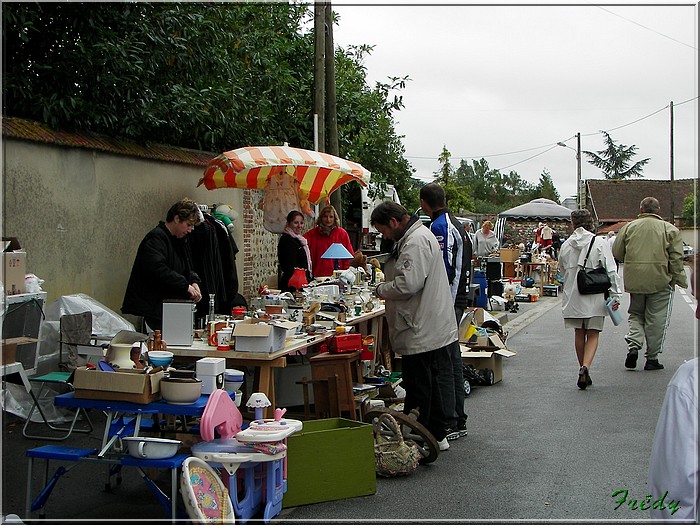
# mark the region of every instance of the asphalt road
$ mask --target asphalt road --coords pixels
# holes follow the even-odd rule
[[[349,521],[482,520],[609,520],[620,521],[648,519],[648,512],[619,507],[611,493],[626,488],[630,497],[642,499],[647,495],[646,479],[653,434],[666,385],[679,365],[696,355],[698,326],[693,315],[695,300],[684,290],[676,291],[666,351],[659,360],[667,367],[661,371],[643,371],[643,358],[635,371],[624,369],[626,321],[616,328],[607,320],[591,372],[593,385],[583,392],[576,387],[578,365],[573,350],[573,331],[564,329],[560,309],[560,298],[543,298],[536,303],[522,303],[519,313],[503,324],[509,332],[508,346],[518,354],[504,361],[504,381],[491,386],[474,388],[466,401],[469,435],[454,442],[436,461],[403,478],[377,479],[377,494],[287,509],[274,521],[281,522],[345,520]],[[118,520],[133,519],[164,519],[163,511],[134,469],[125,469],[123,483],[109,492],[104,491],[105,472],[93,466],[81,465],[63,476],[46,506],[47,518],[65,521],[80,519]],[[15,513],[23,517],[27,463],[23,450],[47,443],[21,436],[21,421],[4,413],[3,427],[2,514]],[[70,437],[70,444],[97,446],[101,437],[97,432],[86,438]],[[625,295],[622,306],[626,309],[629,300]]]

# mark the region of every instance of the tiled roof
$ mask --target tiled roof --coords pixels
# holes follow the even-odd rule
[[[217,154],[196,150],[152,143],[140,144],[129,140],[114,138],[87,132],[71,132],[55,130],[44,124],[13,117],[2,117],[2,136],[6,137],[36,142],[41,142],[63,146],[91,149],[133,157],[137,157],[193,165],[204,166]]]
[[[616,222],[600,228],[596,230],[596,234],[607,233],[611,231],[616,233],[626,224],[631,221],[619,221],[621,222]]]
[[[660,215],[666,219],[670,219],[671,209],[671,180],[651,180],[645,179],[623,180],[600,180],[588,179],[586,183],[588,190],[588,195],[593,208],[594,215],[598,222],[607,224],[627,221],[635,219],[639,213],[639,205],[642,199],[649,196],[653,196],[659,200],[661,210]],[[675,179],[673,183],[673,199],[674,215],[679,217],[685,196],[693,192],[693,185],[697,183],[697,179]]]

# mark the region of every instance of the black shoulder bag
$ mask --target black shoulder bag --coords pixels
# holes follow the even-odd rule
[[[595,235],[591,241],[585,258],[583,262],[583,267],[578,270],[577,277],[577,284],[579,293],[583,295],[596,294],[604,293],[607,297],[608,291],[611,286],[611,283],[606,268],[602,267],[586,270],[585,266],[595,240]]]

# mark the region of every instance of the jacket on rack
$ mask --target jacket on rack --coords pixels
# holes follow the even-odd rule
[[[205,213],[203,222],[196,226],[191,234],[190,248],[194,267],[201,279],[200,288],[203,298],[197,306],[197,317],[203,317],[207,315],[209,307],[209,294],[215,294],[215,313],[220,314],[230,314],[232,303],[238,291],[238,281],[235,255],[238,250],[232,237],[223,222],[209,214]]]

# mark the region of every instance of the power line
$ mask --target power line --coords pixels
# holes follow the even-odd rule
[[[554,145],[543,151],[537,154],[530,157],[504,167],[498,168],[497,167],[497,171],[504,170],[517,165],[528,161],[532,159],[550,151],[558,146],[558,144],[554,144]]]
[[[690,48],[696,51],[698,50],[698,48],[669,36],[637,22],[628,18],[624,16],[611,11],[601,6],[597,5],[598,8],[613,15],[623,19],[627,21],[640,27],[650,31],[663,37]]]
[[[547,148],[546,150],[525,159],[499,169],[506,169],[511,167],[528,161],[554,149],[557,145],[557,142],[515,151],[488,155],[462,156],[450,156],[451,159],[461,160],[484,159],[515,154]],[[667,105],[647,115],[630,122],[604,131],[615,131],[639,122],[657,114],[669,108],[669,103]],[[438,160],[436,156],[406,156],[405,159]],[[696,96],[679,103],[674,103],[674,108],[696,100],[700,97]],[[599,134],[599,131],[587,133],[582,133],[581,136],[594,136]],[[576,136],[574,135],[561,142],[566,142]]]

